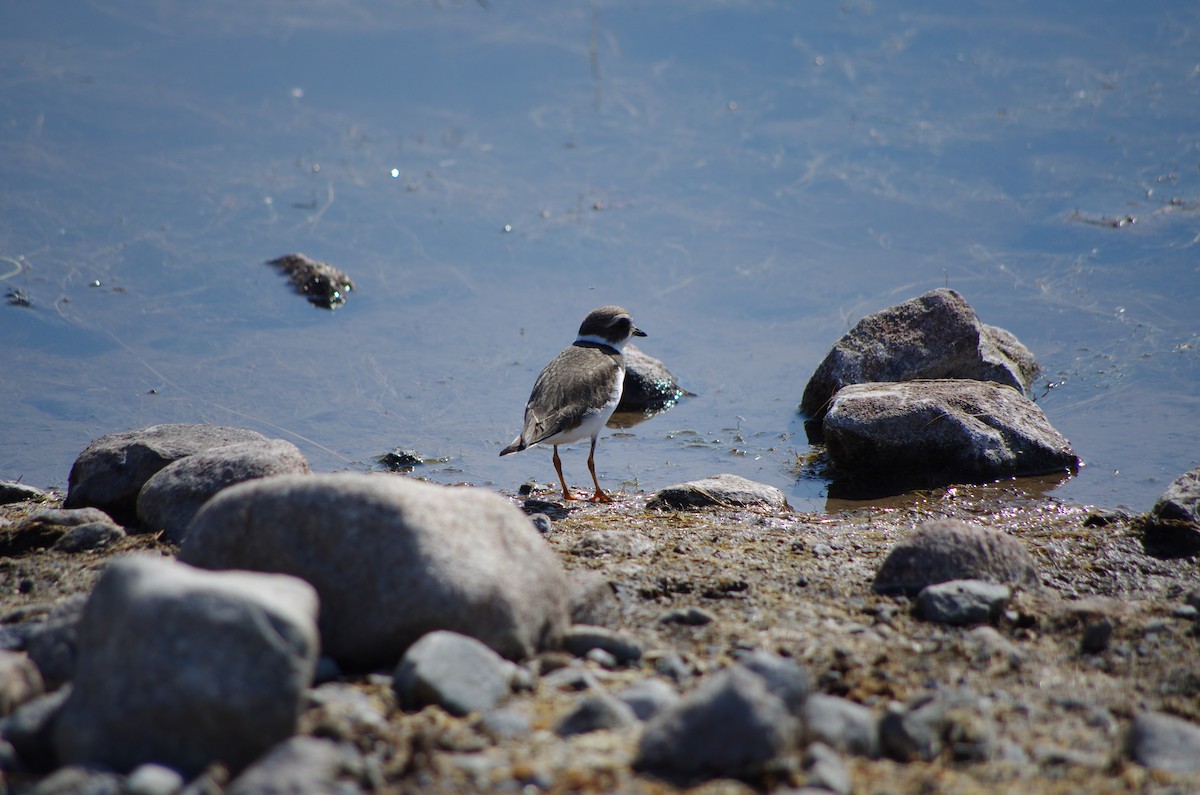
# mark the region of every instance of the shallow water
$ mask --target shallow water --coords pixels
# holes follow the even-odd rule
[[[95,436],[160,422],[212,422],[247,427],[296,442],[317,470],[369,467],[394,446],[444,460],[417,469],[429,479],[511,489],[528,479],[555,481],[548,450],[497,457],[517,430],[532,380],[596,304],[623,303],[649,335],[640,347],[665,362],[695,396],[637,427],[603,436],[596,458],[606,487],[646,490],[726,471],[781,486],[797,509],[825,509],[828,483],[797,474],[796,458],[810,451],[796,407],[808,378],[832,343],[862,316],[942,285],[959,290],[987,323],[1010,329],[1046,368],[1036,388],[1039,404],[1087,464],[1075,479],[1028,487],[1068,500],[1145,511],[1175,476],[1200,463],[1200,136],[1200,8],[1194,4],[925,2],[913,4],[635,3],[208,3],[194,9],[164,2],[95,0],[64,12],[53,4],[9,4],[0,31],[0,291],[23,299],[1,304],[0,477],[62,487],[75,455]],[[310,307],[265,260],[296,250],[346,269],[359,287],[335,313]],[[570,482],[587,484],[586,445],[562,450]]]

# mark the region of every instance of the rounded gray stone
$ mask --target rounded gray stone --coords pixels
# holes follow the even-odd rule
[[[321,598],[320,626],[323,652],[351,669],[395,665],[405,650],[426,633],[442,628],[478,639],[506,658],[520,660],[559,645],[567,623],[568,589],[561,563],[524,514],[498,494],[479,488],[438,486],[395,475],[346,473],[323,475],[285,475],[246,482],[223,490],[199,511],[179,552],[182,561],[210,569],[235,568],[293,574],[313,584]]]
[[[723,474],[698,480],[669,486],[656,492],[647,502],[647,508],[663,510],[686,510],[710,507],[731,507],[735,508],[760,507],[775,510],[788,510],[789,506],[782,491],[775,487],[757,482],[732,474]]]
[[[90,595],[79,623],[77,664],[71,691],[56,720],[54,731],[56,753],[64,764],[95,765],[125,773],[148,761],[165,764],[190,777],[217,760],[236,771],[294,732],[317,657],[317,598],[313,589],[297,578],[248,572],[208,572],[157,556],[135,555],[110,561]]]
[[[1019,540],[994,530],[951,519],[936,519],[924,522],[909,536],[894,546],[876,573],[873,587],[877,592],[916,594],[928,585],[954,580],[973,579],[1026,588],[1040,588],[1040,580],[1033,558]]]
[[[78,456],[70,472],[64,507],[71,508],[93,506],[104,509],[115,517],[133,516],[136,512],[136,500],[139,492],[150,477],[175,460],[215,447],[245,441],[266,439],[263,435],[250,430],[203,424],[163,424],[126,432],[110,434],[92,441]]]
[[[917,599],[917,609],[919,616],[928,621],[959,626],[988,623],[999,618],[1011,596],[1011,590],[1006,586],[974,579],[950,581],[928,585],[919,592]]]
[[[1126,748],[1129,758],[1143,766],[1171,773],[1182,774],[1200,772],[1200,726],[1175,716],[1157,712],[1139,712],[1134,717],[1126,738]]]
[[[635,765],[637,769],[673,779],[690,780],[724,777],[745,777],[760,774],[795,745],[798,729],[797,722],[780,699],[771,693],[761,677],[740,666],[735,666],[709,678],[675,705],[661,712],[646,725],[639,743]]]
[[[414,711],[430,705],[438,705],[454,716],[464,716],[472,712],[483,712],[493,708],[509,693],[514,666],[480,641],[448,631],[434,631],[422,637],[405,652],[394,674],[394,688],[403,709]]]
[[[194,516],[206,501],[228,486],[258,478],[284,474],[307,474],[311,471],[301,451],[286,440],[264,439],[243,442],[207,449],[172,462],[148,479],[137,497],[138,520],[150,531],[164,530],[167,538],[176,543],[181,543]]]

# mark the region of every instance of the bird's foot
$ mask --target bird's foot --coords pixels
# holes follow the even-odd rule
[[[590,498],[590,502],[598,502],[609,503],[613,502],[613,499],[601,490],[597,489],[596,493]]]

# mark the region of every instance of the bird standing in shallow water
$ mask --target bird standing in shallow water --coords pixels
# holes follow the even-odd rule
[[[635,326],[629,313],[619,306],[604,306],[591,311],[580,326],[575,342],[560,353],[544,368],[536,380],[525,410],[523,431],[499,454],[503,456],[544,442],[553,445],[553,460],[562,488],[564,501],[576,499],[567,488],[557,447],[591,436],[588,464],[595,487],[591,501],[611,502],[611,498],[602,491],[595,470],[594,455],[597,438],[618,404],[622,393],[625,370],[622,350],[631,337],[647,335]]]

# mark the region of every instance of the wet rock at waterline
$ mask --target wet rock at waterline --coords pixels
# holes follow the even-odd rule
[[[152,476],[174,461],[212,448],[247,441],[264,441],[267,437],[250,430],[203,424],[164,424],[100,437],[89,444],[77,458],[70,471],[68,493],[63,505],[67,508],[91,506],[103,509],[115,518],[132,522],[136,512],[136,500],[141,489]]]
[[[936,519],[924,522],[909,536],[894,546],[876,573],[873,587],[877,592],[915,594],[930,585],[957,580],[977,580],[1032,589],[1040,588],[1040,579],[1032,557],[1019,540],[998,531],[952,519]]]
[[[981,323],[972,307],[955,291],[943,288],[863,318],[828,353],[806,385],[800,410],[816,420],[824,416],[837,392],[847,386],[860,383],[907,381],[919,379],[966,379],[994,382],[1014,388],[1023,394],[1029,390],[1038,369],[1034,356],[1008,331]]]
[[[216,760],[236,771],[294,732],[317,658],[317,598],[313,588],[293,577],[245,572],[207,572],[156,556],[126,556],[110,563],[90,596],[79,625],[77,667],[70,692],[55,722],[55,745],[60,762],[69,765],[97,765],[124,772],[146,762],[159,762],[192,776]]]
[[[290,253],[271,260],[267,263],[280,269],[289,279],[296,291],[307,298],[309,302],[318,307],[333,310],[344,304],[350,292],[355,288],[355,284],[345,272],[328,263],[312,259],[301,253]]]
[[[1040,408],[1014,389],[992,383],[947,378],[947,380],[860,384],[846,387],[836,394],[822,424],[825,444],[833,465],[840,471],[857,478],[927,485],[984,481],[1006,477],[1077,471],[1080,462],[1068,441],[1050,425]]]
[[[49,492],[17,482],[4,480],[0,480],[0,504],[7,504],[30,500],[42,500],[51,497]]]
[[[689,393],[680,387],[675,377],[661,361],[644,353],[631,343],[624,348],[623,355],[626,369],[621,399],[616,409],[616,413],[635,412],[657,412],[665,410]]]
[[[1161,497],[1157,500],[1145,522],[1146,539],[1156,550],[1170,554],[1193,554],[1200,550],[1200,467],[1185,473],[1171,483]]]
[[[782,491],[775,487],[757,482],[732,474],[723,474],[667,487],[653,494],[647,502],[647,508],[663,510],[685,510],[712,507],[762,507],[772,509],[785,509],[789,507]]]
[[[152,531],[163,530],[172,542],[181,543],[188,527],[196,513],[205,502],[221,490],[237,483],[273,475],[310,473],[310,469],[302,453],[292,443],[275,439],[262,439],[213,448],[174,461],[153,475],[144,485],[137,498],[137,515],[144,527]]]
[[[233,568],[290,573],[312,583],[322,598],[320,622],[323,652],[351,669],[395,664],[407,648],[428,632],[441,628],[479,639],[506,658],[521,659],[560,644],[567,624],[569,590],[562,565],[526,515],[498,494],[479,488],[437,486],[393,475],[345,473],[325,475],[286,475],[252,481],[227,488],[200,509],[180,550],[180,560],[206,568]]]

